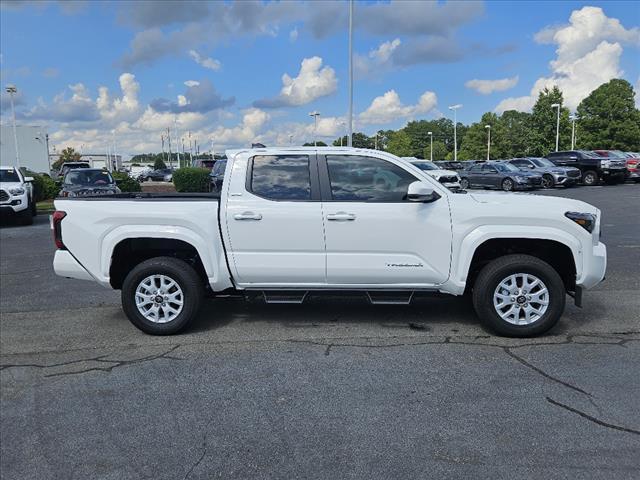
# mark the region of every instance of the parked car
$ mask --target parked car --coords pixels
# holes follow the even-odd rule
[[[524,190],[542,187],[542,176],[538,173],[527,171],[523,171],[508,162],[488,161],[471,166],[468,170],[462,171],[460,173],[462,189],[475,188],[498,188],[505,191]]]
[[[562,151],[550,153],[545,157],[558,166],[569,166],[579,168],[582,174],[582,180],[583,184],[588,186],[597,185],[601,180],[609,184],[623,182],[626,175],[626,162],[621,160],[604,158],[593,152],[584,150],[573,150],[571,151]]]
[[[62,197],[80,197],[89,196],[112,195],[121,192],[112,176],[108,171],[101,169],[76,169],[68,172],[65,176],[62,185],[62,189],[59,195]]]
[[[64,162],[59,169],[55,176],[59,180],[63,179],[64,177],[70,170],[82,168],[91,168],[91,165],[87,162]]]
[[[433,162],[439,167],[437,168],[452,170],[462,170],[465,168],[462,162],[454,161],[435,161],[437,162]]]
[[[33,218],[37,213],[32,182],[34,181],[33,177],[25,177],[20,170],[9,166],[0,166],[0,213],[4,214],[17,215],[21,223],[29,225],[33,223]]]
[[[541,174],[544,188],[552,188],[558,185],[562,185],[568,187],[575,185],[581,180],[581,173],[579,169],[574,167],[559,167],[546,158],[530,157],[518,158],[507,161],[521,170],[535,172]]]
[[[450,189],[460,189],[460,178],[455,171],[442,169],[433,162],[426,160],[421,160],[414,157],[401,157],[407,160],[412,164],[424,171],[430,176],[440,182],[446,187]]]
[[[625,162],[626,170],[627,168],[626,178],[634,180],[636,182],[640,182],[640,173],[638,170],[638,164],[640,160],[640,155],[624,152],[617,150],[593,150],[600,156]]]
[[[227,159],[221,159],[216,161],[209,176],[210,176],[210,192],[220,193],[223,184],[227,163]]]
[[[185,328],[196,316],[206,293],[224,295],[232,292],[262,295],[268,303],[302,303],[309,292],[365,293],[372,303],[409,303],[416,293],[471,294],[479,319],[500,334],[522,337],[540,334],[553,327],[563,313],[567,291],[580,306],[583,291],[597,285],[605,276],[606,248],[600,241],[601,212],[593,206],[574,199],[473,192],[465,195],[455,194],[426,174],[387,152],[363,149],[286,147],[227,151],[228,167],[219,199],[207,194],[154,194],[153,201],[134,193],[88,200],[82,197],[56,199],[52,223],[55,244],[54,269],[59,276],[95,281],[121,291],[123,310],[134,325],[150,334],[173,334]]]
[[[139,176],[138,180],[142,182],[143,181],[168,181],[168,182],[172,181],[172,175],[174,170],[169,168],[165,168],[163,169],[151,170],[143,173]]]

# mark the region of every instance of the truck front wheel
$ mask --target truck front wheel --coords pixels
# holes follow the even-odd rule
[[[564,310],[565,304],[565,289],[562,279],[553,267],[535,256],[515,254],[502,257],[492,261],[482,269],[475,282],[473,289],[473,301],[476,312],[483,323],[498,334],[513,337],[526,337],[538,335],[551,329],[558,321]]]
[[[132,323],[141,330],[151,335],[167,335],[177,333],[186,327],[198,313],[204,295],[203,282],[194,269],[187,262],[171,257],[155,257],[138,264],[126,277],[122,286],[121,299],[124,312]]]

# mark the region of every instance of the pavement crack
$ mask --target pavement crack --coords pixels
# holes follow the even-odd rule
[[[637,435],[640,435],[640,431],[626,427],[608,423],[570,406],[557,401],[547,396],[546,400],[553,405],[557,406],[568,411],[578,415],[598,425],[608,428],[620,431]]]
[[[207,453],[208,447],[208,435],[209,427],[213,420],[209,420],[205,426],[202,443],[202,453],[198,459],[191,467],[187,472],[183,478],[183,480],[187,480],[191,475],[195,469],[199,466],[205,457]]]
[[[580,388],[565,381],[559,379],[549,374],[542,369],[533,365],[518,355],[512,352],[507,346],[502,349],[510,356],[523,365],[539,374],[548,379],[554,382],[590,397],[593,395]]]

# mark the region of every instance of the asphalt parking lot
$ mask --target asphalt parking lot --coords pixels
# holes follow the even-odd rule
[[[5,225],[0,230],[0,342],[1,416],[0,465],[2,479],[103,478],[113,479],[298,478],[636,478],[640,469],[640,236],[640,185],[626,185],[548,190],[540,194],[572,197],[592,203],[603,210],[603,241],[608,245],[609,263],[606,281],[586,294],[582,310],[570,304],[558,326],[545,337],[523,340],[497,338],[479,326],[469,304],[454,298],[423,299],[410,306],[370,306],[360,299],[314,299],[302,306],[249,304],[237,299],[210,299],[193,329],[174,337],[150,337],[133,328],[120,309],[119,294],[91,283],[58,278],[52,272],[53,247],[46,217],[40,215],[32,227]]]

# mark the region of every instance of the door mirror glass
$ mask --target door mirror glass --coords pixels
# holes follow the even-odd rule
[[[432,202],[440,198],[440,195],[436,192],[428,185],[420,181],[412,182],[408,187],[407,196],[408,201],[427,203]]]

